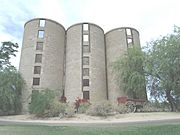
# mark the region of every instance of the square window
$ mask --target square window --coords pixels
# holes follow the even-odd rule
[[[126,29],[126,34],[129,35],[133,35],[131,33],[131,29]]]
[[[89,76],[89,68],[83,68],[83,76]]]
[[[43,42],[37,42],[36,46],[36,50],[41,50],[42,52],[43,48]]]
[[[83,52],[85,53],[89,53],[90,51],[89,45],[83,45]]]
[[[85,34],[84,36],[83,34],[83,40],[84,42],[88,42],[89,40],[89,36]]]
[[[43,30],[39,30],[38,33],[38,38],[44,38],[44,31]]]
[[[85,99],[89,100],[90,99],[89,96],[89,91],[83,91],[83,99]]]
[[[83,79],[83,86],[89,86],[89,79]]]
[[[40,78],[33,78],[33,85],[40,85]]]
[[[88,31],[89,28],[87,27],[89,27],[88,24],[83,24],[83,31]]]
[[[34,66],[34,74],[40,74],[41,72],[41,66]]]
[[[35,63],[41,63],[42,61],[42,54],[36,54],[35,57]]]
[[[45,25],[45,20],[40,20],[39,22],[39,26],[42,27],[46,26]]]
[[[83,57],[83,65],[89,65],[89,57]]]

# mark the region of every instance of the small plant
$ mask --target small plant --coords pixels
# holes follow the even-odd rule
[[[58,100],[54,99],[52,103],[50,105],[50,109],[48,111],[48,117],[53,117],[62,116],[62,118],[65,114],[66,108],[67,108],[67,104],[59,102]]]
[[[65,117],[69,118],[74,116],[75,114],[75,110],[73,105],[68,105],[66,108],[65,113]]]
[[[98,103],[94,105],[91,105],[87,112],[88,115],[97,116],[102,116],[106,117],[112,115],[114,111],[113,106],[110,102],[106,101],[100,103]]]
[[[170,111],[170,109],[169,109],[167,104],[163,103],[155,102],[147,102],[142,109],[143,112],[157,112]]]
[[[119,114],[124,114],[128,112],[128,108],[127,105],[123,104],[115,104],[114,107],[114,111]]]
[[[90,103],[88,102],[84,102],[86,103],[81,103],[79,107],[78,113],[86,113],[86,112],[89,108],[90,107]]]
[[[51,103],[52,103],[55,96],[55,95],[54,91],[46,89],[47,90],[43,90],[41,91],[35,90],[32,92],[31,99],[31,104],[29,106],[29,112],[36,115],[36,116],[43,117],[43,115],[47,114],[47,110],[51,109],[50,108]]]
[[[89,108],[90,104],[90,102],[86,99],[82,99],[78,97],[75,101],[75,107],[77,114],[78,112],[81,113],[85,113],[85,111]]]

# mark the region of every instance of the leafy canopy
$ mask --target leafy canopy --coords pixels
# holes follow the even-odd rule
[[[114,73],[116,74],[117,82],[120,88],[121,88],[126,92],[129,97],[136,98],[145,98],[146,100],[145,83],[145,77],[143,68],[144,64],[144,58],[145,60],[144,54],[141,50],[141,48],[139,47],[134,46],[134,47],[128,49],[126,54],[118,59],[113,65]]]

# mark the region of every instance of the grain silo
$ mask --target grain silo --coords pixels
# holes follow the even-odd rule
[[[94,24],[88,23],[80,23],[72,26],[68,28],[66,38],[66,76],[65,91],[65,95],[70,102],[74,102],[77,97],[88,99],[92,102],[100,101],[102,100],[106,100],[107,98],[106,76],[105,65],[105,50],[104,35],[104,31],[98,26]]]
[[[116,101],[117,97],[121,96],[125,96],[125,94],[123,90],[119,88],[120,83],[118,86],[116,79],[115,74],[114,72],[113,74],[113,70],[112,68],[113,62],[115,62],[120,57],[126,53],[128,47],[131,47],[135,45],[140,46],[139,33],[136,29],[128,27],[123,27],[121,28],[113,29],[105,34],[106,45],[106,49],[107,67],[107,73],[108,91],[108,96],[110,101]]]
[[[60,24],[52,20],[41,18],[38,18],[27,21],[24,27],[24,34],[21,55],[20,64],[19,69],[26,82],[26,87],[24,91],[23,92],[23,107],[24,111],[27,111],[27,105],[31,102],[30,98],[29,98],[32,92],[32,90],[41,90],[46,89],[55,90],[59,92],[59,94],[62,94],[63,86],[64,64],[64,58],[65,36],[65,31],[64,27]]]

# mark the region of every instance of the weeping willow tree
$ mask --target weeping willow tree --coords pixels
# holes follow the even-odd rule
[[[11,42],[2,42],[2,45],[0,45],[0,115],[16,114],[21,112],[21,92],[23,88],[24,85],[24,81],[20,74],[10,62],[10,58],[13,56],[17,56],[15,54],[15,52],[17,52],[18,45]]]
[[[130,97],[136,99],[147,99],[146,90],[145,76],[143,68],[144,64],[145,56],[140,47],[135,47],[135,46],[131,48],[128,48],[127,52],[124,56],[120,57],[117,61],[113,63],[113,70],[116,77],[117,84],[119,85],[120,89],[123,89],[126,94]]]

